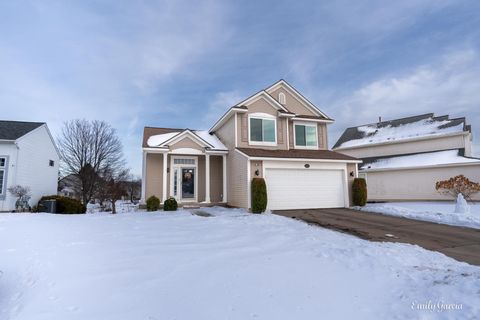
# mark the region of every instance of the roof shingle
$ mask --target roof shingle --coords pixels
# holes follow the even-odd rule
[[[359,160],[359,159],[337,152],[332,151],[328,150],[305,150],[301,149],[279,150],[274,150],[251,148],[236,148],[241,152],[251,157],[280,158],[314,159],[337,160]]]
[[[45,124],[44,122],[30,122],[16,121],[0,120],[0,140],[15,140],[21,137],[39,127]]]

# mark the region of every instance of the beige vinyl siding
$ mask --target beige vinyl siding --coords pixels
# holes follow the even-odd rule
[[[235,115],[233,115],[222,125],[215,133],[217,136],[229,150],[233,150],[235,147]]]
[[[264,98],[262,98],[248,105],[248,113],[238,114],[237,119],[237,136],[238,136],[238,146],[243,148],[282,149],[283,150],[287,149],[287,125],[286,125],[286,119],[277,117],[278,111],[270,105]],[[248,123],[248,114],[252,113],[266,113],[277,117],[277,146],[249,145],[248,140],[249,140],[249,123]]]
[[[148,153],[146,156],[146,177],[144,177],[146,180],[146,194],[145,192],[146,199],[153,195],[161,199],[162,197],[162,190],[163,176],[162,172],[163,168],[163,154],[158,154]]]
[[[292,94],[284,88],[281,87],[275,90],[270,93],[269,93],[274,99],[278,101],[279,97],[278,96],[280,92],[284,93],[286,97],[286,107],[289,111],[297,114],[308,115],[318,115],[316,114],[315,114],[311,111],[301,102]]]
[[[254,160],[250,161],[250,177],[252,178],[257,177],[262,178],[263,176],[263,161],[252,161]],[[255,171],[257,170],[259,171],[259,175],[257,176],[255,175]]]
[[[323,123],[319,123],[317,129],[318,135],[319,149],[328,149],[327,129],[327,125]]]
[[[410,201],[433,200],[453,200],[452,198],[438,193],[435,189],[435,183],[441,180],[445,180],[460,174],[464,175],[471,180],[476,182],[480,181],[480,165],[470,165],[466,166],[451,166],[428,168],[402,169],[390,169],[387,171],[366,172],[368,196],[368,201]],[[473,198],[475,200],[480,200],[480,194],[476,194]]]
[[[210,194],[211,202],[223,202],[222,194],[223,196],[223,161],[222,156],[210,156]]]
[[[199,145],[199,144],[188,137],[186,137],[182,139],[174,144],[173,143],[170,147],[170,151],[171,150],[182,148],[190,148],[195,149],[201,151],[205,150],[204,149],[203,147]]]
[[[464,136],[460,135],[455,136],[441,137],[430,137],[429,139],[400,142],[391,142],[387,144],[377,145],[372,145],[365,147],[360,147],[349,149],[338,149],[337,151],[354,157],[363,158],[383,156],[391,155],[406,154],[421,152],[427,152],[461,148],[465,148],[465,141]]]
[[[350,206],[353,205],[352,196],[352,189],[353,181],[357,176],[357,164],[355,163],[347,163],[347,177],[348,189],[347,187],[348,192],[349,204]],[[350,175],[351,172],[353,172],[353,176]]]
[[[232,183],[228,183],[228,204],[235,207],[249,208],[248,199],[248,188],[247,173],[248,159],[243,155],[236,151],[231,151],[228,156],[228,163],[227,168],[228,176],[227,181],[230,181]]]

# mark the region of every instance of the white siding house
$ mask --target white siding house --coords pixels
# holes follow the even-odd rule
[[[52,195],[57,193],[57,187],[59,168],[59,154],[49,130],[45,123],[9,121],[0,121],[0,211],[10,211],[15,209],[15,197],[10,194],[7,189],[11,186],[18,185],[30,187],[31,193],[30,206],[34,206],[43,195]]]

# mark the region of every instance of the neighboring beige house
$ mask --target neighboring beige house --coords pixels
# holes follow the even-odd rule
[[[328,150],[327,143],[327,125],[334,121],[322,112],[285,81],[281,80],[232,107],[207,131],[181,129],[145,127],[143,142],[143,157],[142,202],[153,194],[163,200],[169,197],[175,197],[180,203],[225,204],[236,207],[250,208],[250,185],[252,177],[264,177],[267,185],[268,201],[268,209],[277,209],[344,207],[350,206],[350,185],[357,172],[358,159]]]
[[[364,160],[359,169],[359,177],[366,177],[369,201],[399,201],[422,200],[451,200],[449,196],[442,195],[435,190],[435,183],[461,174],[476,182],[480,182],[480,159],[472,156],[472,141],[471,126],[466,124],[465,118],[451,119],[447,116],[435,117],[433,113],[422,115],[348,128],[334,145],[335,150]],[[473,199],[480,200],[478,193]]]

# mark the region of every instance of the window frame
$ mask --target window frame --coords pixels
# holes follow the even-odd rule
[[[293,125],[293,132],[294,138],[293,136],[294,148],[297,149],[318,149],[319,142],[318,131],[318,126],[316,123],[298,122],[294,122]],[[310,146],[306,145],[305,146],[299,145],[297,145],[296,136],[296,126],[313,127],[315,128],[315,131],[316,143],[314,146]],[[305,144],[306,142],[306,136],[305,138]]]
[[[277,117],[269,114],[261,113],[253,113],[248,115],[248,139],[249,145],[274,146],[277,146]],[[275,122],[274,123],[274,141],[253,141],[251,138],[251,119],[255,119],[262,120],[262,139],[264,134],[263,129],[263,120],[267,120]]]
[[[3,178],[0,187],[0,200],[4,200],[6,196],[6,190],[5,190],[7,185],[8,165],[8,156],[2,156],[4,155],[0,156],[0,159],[4,159],[4,165],[2,166],[0,166],[0,171],[4,172],[3,173]]]

